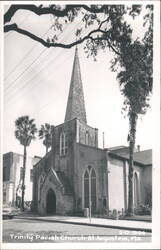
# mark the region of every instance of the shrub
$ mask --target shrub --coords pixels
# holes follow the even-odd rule
[[[151,215],[151,206],[147,204],[148,205],[144,205],[143,204],[139,205],[136,209],[135,207],[134,212],[136,215]]]

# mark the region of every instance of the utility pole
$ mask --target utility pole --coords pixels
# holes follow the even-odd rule
[[[90,168],[89,175],[89,220],[91,223],[91,204],[92,206],[91,201],[91,172],[90,174],[91,170]]]
[[[103,133],[103,150],[105,147],[105,143],[104,132]]]
[[[90,195],[89,208],[89,219],[91,223],[91,193],[90,191]]]

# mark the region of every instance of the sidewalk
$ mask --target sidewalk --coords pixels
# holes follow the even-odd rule
[[[126,230],[143,231],[148,232],[152,232],[152,223],[145,221],[124,220],[102,219],[104,218],[91,218],[91,220],[88,218],[84,217],[80,217],[60,216],[54,215],[50,216],[41,216],[36,214],[28,213],[24,213],[16,217],[18,218],[32,220],[36,220],[50,222],[55,222],[82,225],[92,226],[99,227],[104,227],[122,229]]]

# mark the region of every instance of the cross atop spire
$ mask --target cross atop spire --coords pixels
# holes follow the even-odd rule
[[[69,92],[67,105],[65,118],[65,122],[71,120],[75,118],[77,118],[85,123],[87,123],[86,116],[85,104],[84,99],[83,87],[82,83],[80,67],[78,53],[78,49],[76,46],[72,73]]]

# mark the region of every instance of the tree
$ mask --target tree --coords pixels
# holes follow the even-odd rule
[[[48,153],[48,149],[51,147],[52,143],[52,126],[50,124],[46,123],[44,124],[46,125],[41,125],[41,127],[39,131],[39,139],[43,139],[43,143],[46,148],[46,154]]]
[[[4,32],[15,31],[32,39],[40,43],[44,46],[49,48],[52,47],[70,48],[85,41],[87,41],[88,46],[90,41],[94,46],[95,43],[98,47],[98,44],[111,48],[115,53],[120,53],[115,48],[115,35],[120,35],[117,31],[117,26],[123,25],[121,39],[124,39],[124,34],[127,30],[126,29],[127,25],[123,16],[130,15],[134,17],[140,14],[141,9],[141,5],[134,5],[129,8],[129,6],[121,5],[51,5],[47,6],[41,5],[18,5],[14,4],[9,7],[4,16]],[[15,23],[10,23],[15,14],[20,10],[24,10],[29,11],[39,16],[44,15],[52,15],[54,24],[51,27],[54,33],[53,37],[49,37],[45,40],[39,36],[36,35],[27,30],[22,29]],[[58,39],[56,31],[59,30],[63,31],[63,27],[68,26],[68,23],[77,22],[76,17],[82,18],[82,27],[80,26],[75,32],[75,34],[79,39],[74,38],[74,41],[68,44],[57,42]],[[83,30],[87,30],[87,34],[81,38],[82,32]],[[97,50],[93,50],[93,54],[95,54]],[[88,31],[92,25],[92,30]]]
[[[114,52],[114,58],[111,63],[111,69],[117,71],[117,76],[120,86],[121,92],[124,96],[124,109],[127,113],[129,120],[129,184],[128,207],[128,214],[132,215],[133,209],[133,194],[132,190],[133,182],[133,156],[135,141],[137,121],[138,115],[144,114],[149,106],[148,103],[150,94],[152,90],[152,75],[153,25],[153,9],[151,4],[146,6],[147,13],[144,17],[149,30],[146,32],[143,41],[141,38],[133,39],[133,29],[127,21],[129,17],[135,18],[142,12],[142,5],[133,5],[129,6],[121,5],[55,5],[45,6],[41,5],[37,6],[33,5],[12,5],[5,14],[4,19],[4,32],[8,32],[12,30],[29,37],[47,47],[55,47],[70,48],[78,44],[85,42],[84,49],[88,56],[92,56],[96,58],[97,54],[100,49],[104,50],[108,48]],[[26,30],[20,29],[16,23],[11,24],[10,22],[15,14],[19,9],[24,10],[28,10],[35,14],[40,16],[50,14],[53,16],[54,22],[53,26],[54,34],[52,37],[48,37],[46,40]],[[56,31],[59,30],[63,31],[63,27],[69,23],[76,22],[77,17],[81,18],[82,22],[80,26],[75,32],[75,36],[72,42],[68,43],[59,43]],[[84,31],[86,31],[86,35],[82,35]]]
[[[149,96],[152,91],[152,55],[149,53],[147,53],[148,50],[145,44],[136,41],[127,47],[126,46],[126,51],[129,56],[125,57],[121,56],[118,60],[121,61],[124,70],[120,71],[117,76],[120,84],[121,91],[124,96],[124,111],[126,111],[129,119],[129,133],[128,137],[129,145],[129,172],[128,176],[129,182],[128,207],[128,215],[133,215],[133,156],[135,145],[136,130],[137,124],[138,116],[145,114],[149,106]]]
[[[29,116],[21,116],[23,117],[19,117],[15,122],[16,129],[15,132],[15,136],[20,142],[20,144],[24,146],[23,164],[22,173],[22,186],[21,184],[22,191],[22,195],[21,208],[23,212],[24,210],[24,205],[25,187],[25,180],[26,166],[27,148],[30,145],[31,141],[35,139],[36,138],[35,135],[37,131],[36,124],[35,126],[34,119],[30,119]]]
[[[128,205],[128,209],[127,214],[131,216],[134,212],[133,203],[133,156],[135,145],[136,131],[138,115],[144,115],[149,107],[149,98],[152,92],[153,82],[153,76],[152,78],[153,70],[153,14],[153,7],[148,5],[149,13],[145,17],[145,24],[149,21],[149,27],[142,40],[142,41],[135,40],[134,42],[130,41],[130,40],[124,43],[120,47],[122,51],[118,57],[113,61],[112,69],[115,70],[116,63],[117,65],[118,63],[121,69],[119,73],[117,74],[117,78],[119,81],[121,92],[124,96],[124,111],[126,111],[129,119],[129,133],[128,137],[129,145],[129,171],[128,178],[129,182]]]

